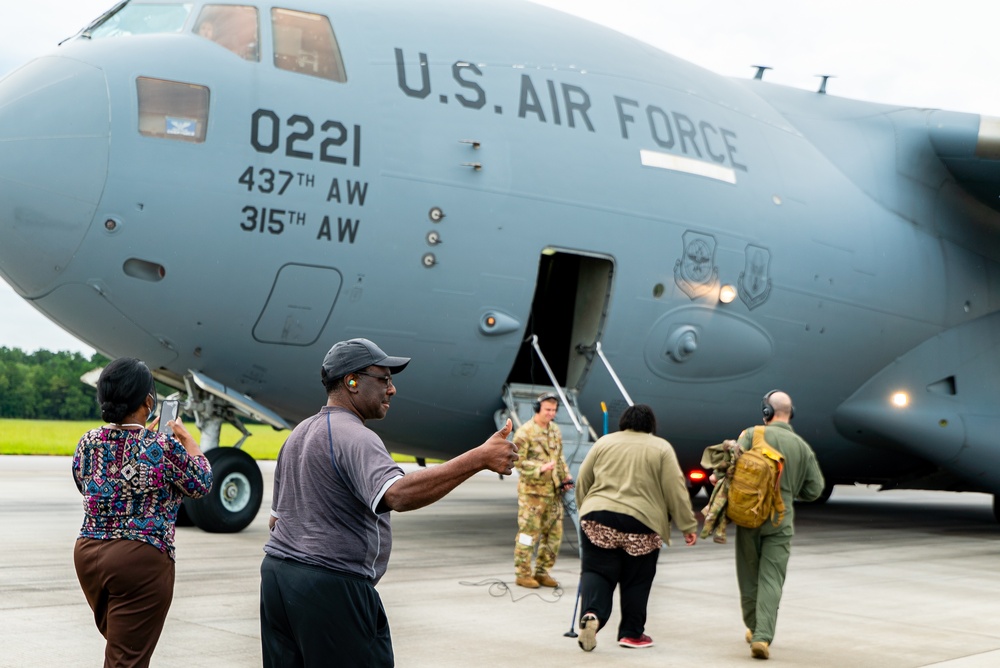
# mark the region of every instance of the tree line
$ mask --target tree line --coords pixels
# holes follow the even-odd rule
[[[85,373],[108,364],[111,360],[97,353],[88,358],[77,352],[39,350],[30,354],[16,348],[0,347],[0,418],[71,420],[100,420],[100,412],[94,388],[83,383],[80,379]]]

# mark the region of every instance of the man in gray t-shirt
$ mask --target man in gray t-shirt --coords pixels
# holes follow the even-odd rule
[[[386,570],[391,549],[390,510],[410,511],[437,501],[478,471],[487,470],[510,475],[518,447],[506,440],[511,428],[510,422],[481,445],[445,463],[406,475],[390,456],[380,438],[365,426],[365,421],[384,418],[395,390],[391,375],[403,371],[410,359],[388,356],[370,340],[358,338],[336,343],[325,356],[320,374],[329,400],[319,413],[297,425],[281,449],[275,471],[270,535],[261,569],[261,630],[264,667],[327,665],[333,656],[342,665],[392,666],[394,662],[388,622],[375,586]]]
[[[269,540],[263,549],[269,555],[348,573],[378,582],[386,570],[391,546],[389,513],[377,513],[378,505],[386,488],[403,476],[403,472],[391,457],[377,435],[365,426],[363,420],[351,411],[335,406],[324,406],[318,414],[303,422],[283,446],[275,472],[272,515],[283,521],[276,521]]]

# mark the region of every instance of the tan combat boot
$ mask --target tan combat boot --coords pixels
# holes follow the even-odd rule
[[[764,641],[759,641],[751,643],[751,654],[754,659],[763,659],[765,660],[769,658],[769,643]]]
[[[551,587],[553,588],[559,586],[559,583],[547,573],[536,573],[534,576],[535,581],[540,585],[546,587]]]

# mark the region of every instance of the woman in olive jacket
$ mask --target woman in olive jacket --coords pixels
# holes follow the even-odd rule
[[[619,646],[631,648],[653,647],[653,640],[644,633],[648,597],[655,574],[660,548],[665,540],[668,546],[671,520],[684,535],[686,545],[695,545],[697,538],[697,521],[691,507],[690,498],[675,452],[669,442],[654,435],[657,419],[648,405],[634,405],[624,411],[619,422],[620,431],[602,437],[594,444],[580,468],[577,483],[577,502],[581,519],[582,572],[581,577],[581,631],[578,642],[586,652],[596,647],[596,633],[610,619],[613,591],[620,586],[621,620],[617,635]]]

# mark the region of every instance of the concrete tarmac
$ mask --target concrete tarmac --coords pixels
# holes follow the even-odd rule
[[[434,506],[393,516],[394,548],[387,575],[378,587],[390,620],[397,665],[401,667],[538,666],[553,668],[618,664],[628,666],[744,666],[752,663],[743,635],[733,561],[733,545],[704,541],[687,548],[675,530],[672,547],[663,550],[650,599],[647,632],[657,644],[644,650],[619,648],[615,642],[616,615],[599,635],[596,651],[585,653],[565,633],[571,629],[579,567],[575,536],[569,530],[553,574],[564,588],[531,591],[513,586],[512,552],[516,523],[516,481],[485,473],[477,475]],[[826,506],[797,506],[797,529],[770,663],[814,668],[943,666],[961,668],[1000,666],[1000,531],[987,495],[900,491],[879,493],[864,487],[838,487]],[[101,666],[104,644],[78,585],[72,562],[72,549],[82,516],[81,498],[71,480],[69,457],[0,457],[0,667]],[[249,529],[234,535],[207,534],[191,527],[177,529],[177,575],[173,605],[151,665],[155,667],[210,666],[214,668],[261,666],[258,606],[259,566],[265,541],[273,463],[262,462],[267,489],[263,509]]]

